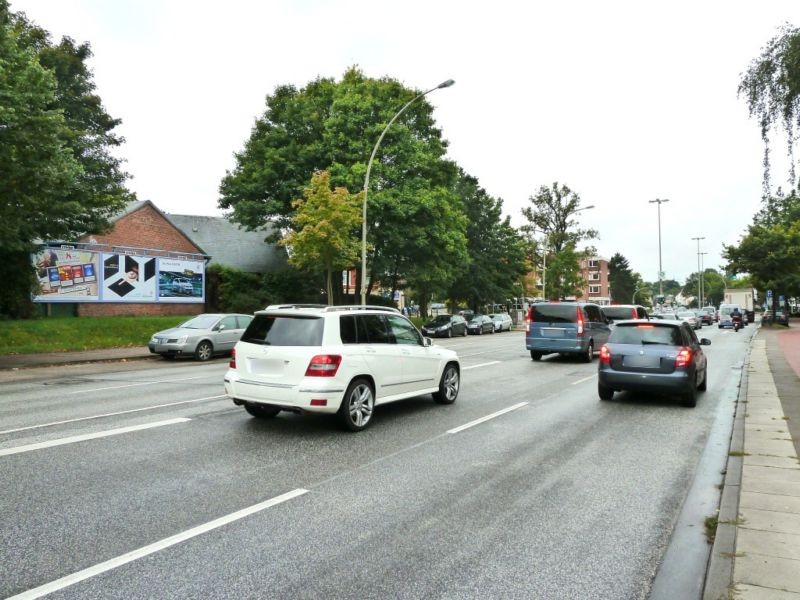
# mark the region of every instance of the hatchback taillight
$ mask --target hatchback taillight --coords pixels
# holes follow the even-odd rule
[[[311,359],[306,371],[305,376],[333,377],[337,372],[342,359],[341,355],[316,355]]]
[[[607,345],[603,345],[600,349],[599,359],[600,363],[606,364],[610,365],[611,361],[611,354],[609,349]]]
[[[675,367],[678,368],[683,367],[687,367],[692,361],[692,350],[684,347],[680,349],[676,357],[675,362]]]
[[[236,354],[235,347],[231,352],[231,357],[229,363],[229,368],[236,369]]]

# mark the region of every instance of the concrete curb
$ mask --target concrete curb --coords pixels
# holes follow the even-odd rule
[[[748,347],[742,368],[733,427],[720,504],[715,539],[710,556],[704,588],[703,600],[728,600],[731,596],[731,583],[733,579],[734,558],[736,546],[737,525],[744,457],[744,441],[746,404],[752,344],[754,334]]]

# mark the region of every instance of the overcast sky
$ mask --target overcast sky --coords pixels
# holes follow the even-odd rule
[[[520,211],[540,186],[564,182],[595,208],[581,214],[581,224],[600,230],[594,244],[604,258],[620,251],[646,280],[658,279],[657,207],[647,200],[667,197],[660,210],[664,277],[682,281],[697,268],[697,236],[703,236],[704,266],[720,268],[722,243],[736,243],[760,205],[762,146],[758,127],[736,92],[740,76],[783,22],[800,23],[798,1],[542,2],[403,1],[399,2],[100,0],[10,0],[12,11],[23,11],[58,40],[63,34],[90,43],[95,55],[90,62],[99,95],[110,115],[123,120],[118,132],[127,139],[121,151],[133,191],[168,213],[218,215],[218,185],[275,87],[287,83],[302,87],[318,76],[341,78],[348,66],[357,65],[370,77],[392,76],[413,89],[427,89],[451,77],[457,85],[428,95],[453,160],[478,179],[490,194],[501,199],[515,226],[524,223]],[[783,145],[778,141],[773,152],[775,185],[787,184]]]

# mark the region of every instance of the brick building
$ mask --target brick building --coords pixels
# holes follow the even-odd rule
[[[609,270],[608,259],[596,256],[581,260],[580,265],[581,274],[584,281],[583,293],[582,300],[593,302],[602,305],[606,305],[611,303],[611,299],[609,279]]]

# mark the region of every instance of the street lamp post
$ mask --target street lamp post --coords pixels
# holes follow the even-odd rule
[[[704,265],[704,261],[703,256],[709,253],[706,252],[699,252],[700,260],[701,282],[701,297],[704,306],[706,305],[705,296],[705,280]]]
[[[364,186],[362,213],[362,245],[361,268],[362,273],[361,292],[361,305],[366,306],[367,280],[366,259],[367,213],[367,199],[371,166],[377,152],[379,146],[386,133],[395,120],[414,102],[428,94],[438,89],[449,87],[455,83],[453,79],[448,79],[435,87],[419,94],[406,103],[392,118],[384,128],[375,145],[371,154],[367,167]]]
[[[706,237],[694,237],[690,239],[697,241],[697,256],[698,278],[698,308],[700,308],[700,301],[702,297],[701,277],[700,268],[701,270],[700,259],[700,240],[704,240]]]
[[[660,207],[662,203],[669,202],[669,199],[657,199],[648,201],[650,203],[658,203],[658,238],[659,260],[659,270],[658,274],[659,282],[659,296],[663,298],[663,284],[661,244],[661,234],[660,211]]]

